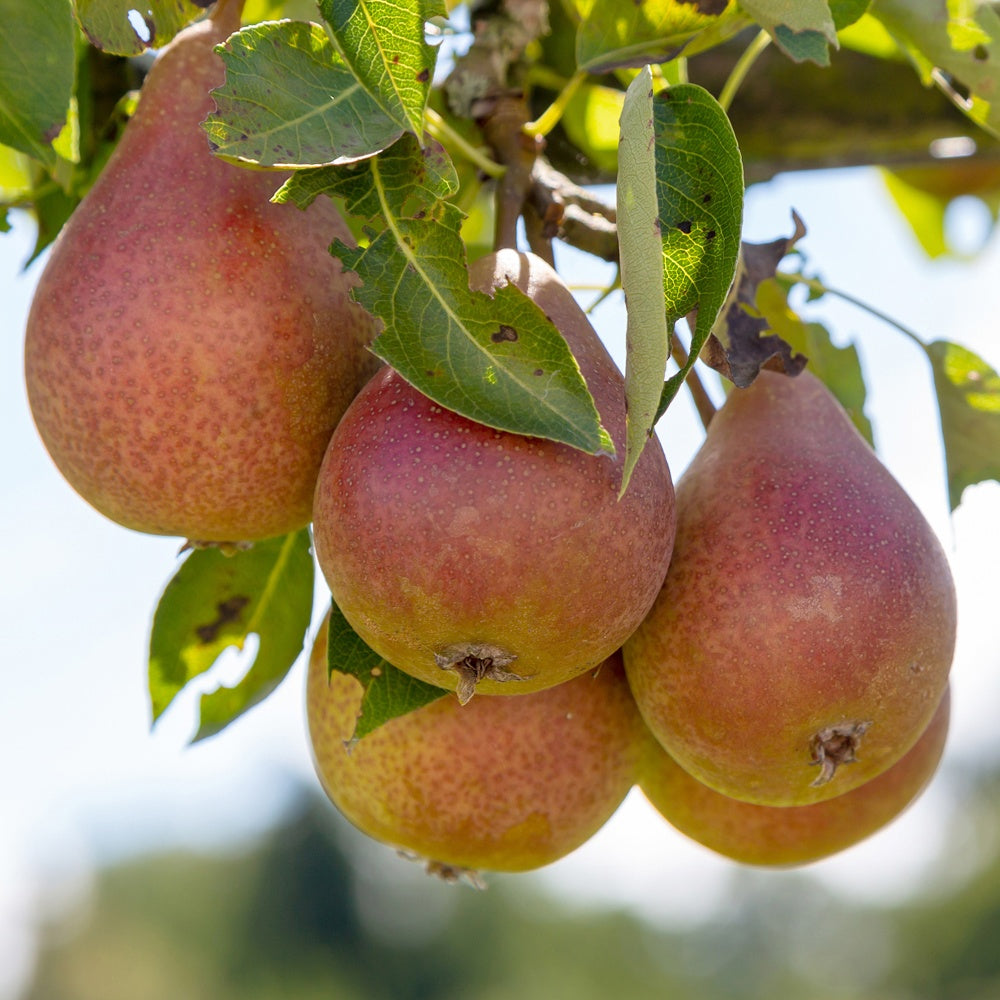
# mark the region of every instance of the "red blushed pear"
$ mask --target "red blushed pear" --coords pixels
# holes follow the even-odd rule
[[[183,536],[201,542],[235,542],[275,536],[308,524],[317,472],[336,421],[378,364],[366,347],[374,334],[373,320],[348,298],[352,280],[327,251],[334,238],[351,239],[348,228],[326,198],[305,210],[268,203],[281,177],[232,165],[213,156],[200,123],[215,106],[209,92],[224,81],[224,64],[213,48],[239,27],[239,3],[228,2],[214,18],[187,28],[162,50],[143,85],[138,107],[110,161],[58,237],[38,284],[27,326],[25,361],[28,396],[36,426],[57,467],[80,495],[110,519],[142,532]]]
[[[937,770],[946,741],[950,712],[950,698],[947,690],[927,729],[903,757],[875,778],[839,796],[809,805],[785,807],[762,806],[733,799],[707,787],[683,770],[653,738],[649,738],[639,773],[639,785],[652,805],[680,832],[713,851],[740,862],[765,866],[789,866],[806,864],[827,857],[862,841],[893,821],[917,798]]]
[[[760,805],[803,806],[848,792],[888,769],[908,751],[929,723],[946,687],[955,643],[956,599],[946,555],[927,521],[862,438],[824,384],[807,372],[793,378],[764,370],[750,388],[735,390],[711,422],[704,444],[678,484],[676,546],[668,575],[653,609],[624,647],[626,670],[641,713],[663,747],[688,773],[720,793]]]
[[[458,690],[464,702],[475,692],[517,694],[541,690],[592,668],[617,650],[646,614],[667,571],[674,535],[674,494],[667,463],[656,437],[646,446],[623,499],[618,499],[625,451],[625,403],[623,377],[559,275],[538,257],[507,250],[480,259],[471,268],[471,286],[488,292],[512,282],[537,303],[566,338],[617,449],[617,457],[593,456],[559,443],[490,429],[438,406],[389,368],[375,376],[352,404],[331,441],[317,484],[313,520],[317,557],[337,603],[352,626],[373,649],[397,667],[428,682]]]
[[[647,736],[627,686],[617,653],[597,669],[546,691],[518,697],[477,698],[463,707],[452,693],[384,724],[352,745],[350,741],[362,702],[362,687],[354,677],[327,669],[327,625],[325,621],[311,653],[307,683],[309,734],[317,773],[327,794],[346,817],[368,836],[429,861],[429,869],[444,873],[469,870],[520,871],[540,867],[561,858],[589,839],[611,816],[634,783],[641,747]]]

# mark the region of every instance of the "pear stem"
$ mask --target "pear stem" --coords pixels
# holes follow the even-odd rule
[[[483,173],[495,179],[502,177],[506,168],[492,160],[483,152],[470,143],[447,122],[444,118],[431,108],[426,108],[425,113],[425,122],[428,132],[437,140],[454,152],[458,152],[477,167]]]
[[[762,29],[744,51],[738,60],[724,84],[718,98],[718,102],[724,111],[728,112],[737,91],[753,65],[770,43],[771,39],[766,30]]]
[[[218,0],[210,16],[210,20],[220,29],[230,34],[240,29],[242,16],[245,0]]]
[[[716,408],[693,366],[686,375],[685,380],[704,428],[707,430],[716,412]],[[671,356],[682,370],[687,362],[688,354],[675,331],[671,338]]]
[[[525,124],[524,131],[531,136],[546,136],[558,123],[562,117],[569,103],[587,77],[587,72],[578,69],[561,90],[551,105],[536,119]]]

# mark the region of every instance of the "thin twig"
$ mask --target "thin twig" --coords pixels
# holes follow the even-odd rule
[[[704,428],[707,430],[716,412],[716,408],[693,366],[687,373],[685,380]],[[681,370],[688,363],[688,354],[675,330],[671,338],[671,356]]]

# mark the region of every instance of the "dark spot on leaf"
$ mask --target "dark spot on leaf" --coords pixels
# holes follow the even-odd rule
[[[989,52],[985,45],[979,44],[974,48],[973,53],[974,59],[981,62],[989,59]]]
[[[516,329],[508,325],[501,325],[498,330],[491,334],[491,339],[494,343],[509,342],[516,342],[519,338]]]
[[[235,595],[216,604],[217,617],[214,621],[196,627],[195,631],[202,644],[208,644],[216,640],[223,627],[239,621],[241,613],[250,602],[250,598],[243,595]]]
[[[710,230],[706,232],[706,241],[710,241],[714,239],[716,235],[716,230]]]
[[[691,220],[683,220],[675,224],[677,229],[686,234],[690,234],[692,230],[692,224]]]
[[[395,54],[392,59],[393,64],[398,64],[401,57],[397,54]]]
[[[541,369],[535,369],[533,373],[536,376],[540,376],[544,374],[544,371]]]
[[[706,204],[712,201],[712,193],[705,193],[701,200],[703,204]]]
[[[716,16],[722,14],[728,6],[728,0],[679,0],[679,2],[695,7],[702,14],[708,16]]]
[[[419,220],[425,218],[426,214],[427,214],[425,210],[419,210],[414,214],[413,218]]]
[[[426,83],[430,78],[430,70],[425,67],[418,75],[417,73],[416,80],[420,83]]]

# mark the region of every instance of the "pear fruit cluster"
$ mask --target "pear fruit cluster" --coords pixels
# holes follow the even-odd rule
[[[378,323],[352,299],[353,277],[327,250],[334,238],[350,243],[350,231],[326,198],[303,211],[270,203],[275,175],[236,167],[212,155],[201,127],[225,72],[215,49],[238,25],[239,3],[229,3],[163,48],[143,85],[138,107],[113,156],[52,247],[28,320],[24,361],[29,404],[43,442],[67,481],[97,510],[128,528],[228,548],[312,525],[317,561],[343,618],[387,664],[442,691],[440,697],[353,740],[364,694],[360,682],[329,661],[326,624],[313,645],[306,684],[309,733],[320,784],[348,818],[371,836],[426,859],[441,873],[530,869],[556,861],[594,835],[634,786],[679,830],[717,852],[751,864],[803,864],[847,847],[885,825],[914,799],[938,765],[947,730],[957,607],[947,560],[932,530],[818,378],[762,372],[750,388],[733,390],[676,490],[659,439],[652,435],[621,494],[627,435],[625,379],[556,270],[535,255],[500,249],[469,267],[470,287],[489,296],[512,284],[539,306],[566,339],[616,451],[602,456],[476,423],[430,400],[369,350]]]
[[[354,744],[351,738],[362,700],[360,683],[327,664],[324,634],[314,648],[306,687],[310,733],[320,782],[343,813],[370,836],[428,860],[436,871],[521,870],[554,861],[594,834],[635,786],[671,825],[705,847],[743,863],[770,866],[804,865],[845,849],[887,825],[921,793],[941,761],[950,715],[949,673],[955,638],[955,595],[947,560],[931,528],[818,378],[762,372],[751,388],[734,390],[674,492],[654,440],[632,508],[601,503],[614,493],[614,477],[602,481],[584,456],[561,471],[580,479],[553,491],[554,478],[536,472],[563,452],[475,426],[431,404],[387,369],[359,394],[334,434],[318,480],[314,518],[318,558],[344,616],[385,659],[409,673],[458,692],[393,720]],[[530,256],[502,253],[488,259],[474,279],[486,288],[513,279],[561,323],[617,441],[621,386],[610,374],[605,395],[592,367],[602,359],[566,291],[544,264]],[[627,585],[612,582],[617,571],[660,576],[664,552],[667,568],[650,607],[643,584],[640,621],[612,627],[600,614]],[[441,652],[452,648],[504,653],[502,678],[465,663],[475,682],[463,692],[463,674]],[[577,506],[600,512],[600,524],[586,525],[585,559],[568,563],[562,535]],[[513,487],[521,469],[546,488],[526,504]]]
[[[142,87],[138,106],[109,162],[58,236],[37,287],[27,325],[25,359],[27,392],[35,424],[58,469],[82,497],[106,516],[131,529],[207,543],[237,543],[276,536],[308,524],[319,465],[337,420],[377,365],[367,346],[375,332],[373,319],[349,298],[353,279],[327,251],[335,236],[349,242],[350,232],[328,199],[318,199],[307,211],[268,202],[280,181],[273,173],[243,169],[213,156],[200,123],[214,107],[210,91],[224,82],[224,64],[213,48],[238,28],[238,4],[229,4],[218,16],[185,28],[157,57]]]

